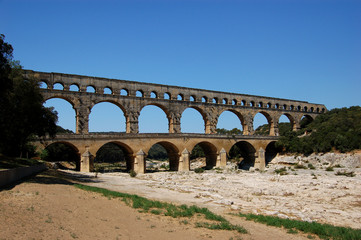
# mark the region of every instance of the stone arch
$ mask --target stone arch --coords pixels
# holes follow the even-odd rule
[[[189,108],[196,110],[202,117],[203,119],[203,123],[204,129],[203,133],[205,133],[206,126],[208,121],[207,118],[207,116],[204,110],[198,107],[193,106],[191,107],[185,108],[181,113],[181,123],[182,125],[182,121],[183,113]]]
[[[271,141],[273,142],[270,142],[267,146],[265,150],[265,165],[267,166],[277,155],[280,151],[276,146],[276,144],[275,146],[276,141]]]
[[[181,93],[177,95],[177,100],[180,101],[184,101],[184,94]]]
[[[246,141],[239,141],[233,145],[229,152],[230,158],[238,157],[240,162],[239,161],[238,168],[246,170],[250,170],[250,167],[254,167],[255,163],[256,154],[256,150],[252,144]],[[232,156],[233,153],[236,156]]]
[[[144,96],[144,91],[142,90],[137,90],[136,93],[136,97],[140,97],[143,98]]]
[[[80,88],[78,84],[74,83],[69,86],[69,91],[79,92],[80,90]]]
[[[88,85],[86,88],[86,92],[95,93],[97,92],[97,90],[95,86],[96,85]]]
[[[78,113],[78,111],[75,107],[76,102],[78,102],[77,99],[72,99],[59,95],[55,95],[51,96],[44,96],[44,100],[43,105],[47,107],[55,107],[55,111],[56,109],[58,113],[58,118],[59,122],[63,122],[62,121],[66,122],[73,121],[70,123],[68,123],[69,127],[63,126],[64,127],[73,130],[75,133],[77,128],[77,124],[75,120],[74,120]],[[67,108],[64,104],[62,104],[58,101],[56,100],[62,100],[70,104],[71,108]],[[55,100],[55,102],[51,103],[48,102],[48,100]],[[71,113],[69,109],[73,109],[72,110]]]
[[[45,147],[45,150],[47,150],[47,157],[45,157],[45,160],[50,161],[60,162],[64,161],[75,162],[75,170],[80,171],[80,157],[81,155],[78,148],[76,146],[69,142],[65,141],[55,141]],[[53,149],[56,149],[56,152],[53,152]]]
[[[203,141],[193,145],[191,149],[193,150],[197,145],[201,147],[205,155],[206,160],[206,164],[205,168],[207,169],[211,169],[216,166],[218,153],[217,155],[217,150],[216,146],[211,143],[207,141]]]
[[[239,120],[242,127],[241,131],[243,132],[243,128],[244,130],[245,128],[246,123],[244,118],[242,114],[239,112],[233,109],[223,109],[225,110],[221,111],[217,118],[217,126],[218,128],[219,119],[223,113],[228,112],[230,112],[236,115]]]
[[[119,141],[109,141],[100,146],[99,148],[95,149],[95,159],[100,149],[109,143],[117,145],[120,148],[124,155],[124,159],[126,164],[126,171],[129,171],[133,169],[134,167],[134,153],[133,149],[126,144]]]
[[[295,131],[296,130],[297,130],[296,122],[295,118],[290,114],[288,113],[284,113],[278,117],[277,122],[279,125],[280,123],[280,119],[282,116],[286,116],[288,119],[291,126],[291,130]]]
[[[179,164],[179,160],[180,154],[178,147],[173,144],[173,143],[166,141],[161,141],[153,144],[151,147],[157,144],[161,145],[166,151],[168,155],[169,163],[169,169],[172,171],[178,171]],[[149,150],[148,151],[149,153]]]
[[[254,124],[254,120],[257,114],[259,113],[265,117],[268,123],[269,131],[269,135],[273,136],[277,134],[275,133],[274,128],[274,126],[275,128],[273,120],[270,114],[265,111],[259,111],[257,112],[253,115],[253,121],[252,121]],[[253,127],[252,129],[256,130],[254,126]]]
[[[111,87],[108,86],[103,89],[103,94],[113,94],[113,91]]]
[[[65,87],[64,83],[58,81],[56,82],[52,85],[52,89],[57,90],[64,90],[64,85]]]
[[[156,91],[152,91],[150,94],[150,98],[158,98],[158,95]]]
[[[42,80],[38,82],[39,88],[42,89],[48,89],[49,85],[48,85],[47,81]]]
[[[129,90],[126,88],[122,88],[120,91],[120,95],[123,96],[129,96]]]
[[[163,96],[163,98],[167,100],[171,100],[171,93],[169,92],[165,92]]]
[[[299,121],[300,127],[301,128],[305,127],[307,125],[313,121],[314,120],[313,117],[308,114],[301,114],[298,121]]]
[[[100,100],[102,101],[98,101],[94,103],[93,103],[90,109],[88,120],[89,120],[89,132],[94,119],[92,117],[93,112],[94,114],[93,108],[97,105],[103,103],[108,103],[113,105],[119,108],[121,111],[123,115],[120,116],[125,118],[124,119],[124,130],[125,132],[126,128],[126,119],[128,114],[124,106],[115,101],[105,100]],[[102,117],[107,117],[106,122],[112,120],[108,118],[112,115],[110,114]],[[117,127],[120,126],[120,122],[119,125],[117,123]],[[121,129],[120,130],[121,133],[123,130]],[[108,125],[112,125],[114,124],[110,124]],[[111,131],[113,131],[112,129]],[[94,115],[93,116],[94,118]]]
[[[152,102],[149,103],[144,105],[140,107],[139,116],[139,121],[141,120],[142,116],[142,114],[141,113],[144,108],[148,106],[154,106],[160,108],[165,114],[165,116],[167,120],[168,132],[170,131],[170,125],[172,121],[172,117],[169,110],[163,105],[158,103]],[[140,128],[140,125],[139,126]]]

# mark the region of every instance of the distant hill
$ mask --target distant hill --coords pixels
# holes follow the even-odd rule
[[[301,124],[301,128],[298,132],[290,131],[284,131],[280,129],[280,138],[276,145],[283,148],[284,151],[298,153],[309,154],[313,152],[327,152],[335,150],[342,152],[346,152],[358,149],[361,149],[361,106],[354,106],[349,108],[334,109],[317,116],[310,124]]]

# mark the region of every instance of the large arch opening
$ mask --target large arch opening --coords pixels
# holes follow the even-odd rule
[[[160,106],[156,105],[148,105],[144,107],[143,107],[140,113],[138,121],[139,121],[139,132],[142,133],[168,133],[169,131],[169,122],[167,117],[168,113],[167,110]]]
[[[301,117],[300,124],[300,130],[304,132],[304,134],[309,134],[308,128],[307,128],[309,124],[313,122],[313,118],[309,115],[304,115]]]
[[[47,100],[42,104],[46,107],[53,107],[55,111],[56,111],[58,116],[58,120],[57,125],[61,127],[57,131],[59,132],[72,132],[74,133],[76,129],[76,113],[74,109],[72,104],[68,101],[61,98],[51,98]]]
[[[276,141],[273,141],[268,144],[265,150],[265,164],[266,166],[276,157],[279,152],[281,152],[281,149],[276,147]]]
[[[41,154],[41,158],[46,161],[51,162],[56,162],[58,167],[62,169],[67,169],[80,171],[80,154],[78,149],[73,145],[67,142],[56,142],[49,145],[45,148]]]
[[[200,142],[192,149],[190,157],[190,169],[193,170],[197,168],[210,169],[212,169],[215,165],[216,167],[217,155],[217,151],[216,147],[212,144],[208,142]]]
[[[270,129],[272,120],[270,116],[267,113],[263,112],[259,112],[254,116],[253,123],[254,135],[270,135]]]
[[[229,158],[230,160],[234,160],[237,162],[238,166],[239,169],[248,170],[251,168],[249,167],[254,167],[255,161],[255,153],[256,151],[254,147],[249,143],[245,141],[240,141],[233,145],[229,152]]]
[[[89,132],[125,132],[126,126],[126,121],[123,109],[119,106],[113,103],[109,102],[101,102],[94,105],[89,116]]]
[[[200,109],[192,108],[188,108],[183,111],[181,118],[181,131],[184,133],[205,133],[205,122],[204,117]]]
[[[127,172],[132,169],[133,161],[133,153],[131,149],[126,145],[119,142],[110,142],[105,144],[100,148],[98,150],[95,157],[94,162],[94,168],[96,172]]]
[[[151,147],[146,158],[146,171],[149,172],[153,172],[163,170],[178,171],[179,163],[179,151],[177,147],[173,144],[169,142],[163,141],[155,144]]]
[[[217,133],[221,134],[242,135],[243,133],[243,126],[244,120],[243,122],[243,117],[240,113],[233,111],[229,110],[225,110],[227,111],[222,112],[218,119],[217,126]]]
[[[285,136],[287,132],[289,132],[293,130],[294,128],[294,119],[291,115],[287,114],[283,114],[279,119],[278,123],[279,133],[280,136]]]

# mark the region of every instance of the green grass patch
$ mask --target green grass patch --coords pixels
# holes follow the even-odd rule
[[[202,208],[192,205],[193,206],[181,205],[176,205],[169,203],[157,201],[150,200],[133,194],[129,194],[118,192],[96,187],[79,184],[75,184],[74,186],[80,189],[93,192],[99,193],[109,198],[121,198],[127,205],[139,210],[139,212],[148,212],[157,215],[171,216],[172,218],[185,217],[202,216],[206,219],[216,223],[202,223],[197,227],[202,227],[211,229],[234,230],[243,233],[247,233],[247,230],[242,227],[238,225],[233,225],[223,217],[212,212],[206,208]]]
[[[357,240],[361,239],[361,229],[355,229],[343,227],[334,226],[327,224],[322,224],[314,222],[307,222],[296,220],[284,219],[277,217],[273,216],[269,216],[250,214],[245,214],[239,213],[238,216],[247,218],[245,220],[251,220],[273,226],[279,227],[283,227],[293,232],[297,230],[305,233],[309,233],[314,234],[318,236],[322,239],[347,240]]]

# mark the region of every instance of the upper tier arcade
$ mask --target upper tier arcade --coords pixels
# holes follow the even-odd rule
[[[88,128],[89,116],[91,110],[94,105],[101,102],[110,102],[115,104],[122,109],[126,118],[126,133],[138,133],[138,120],[139,114],[143,107],[150,105],[155,105],[161,108],[167,115],[169,126],[169,133],[181,133],[180,122],[183,111],[188,108],[193,108],[200,112],[203,117],[206,135],[216,133],[216,128],[218,119],[221,113],[225,111],[230,111],[236,114],[240,120],[243,127],[243,135],[252,135],[254,131],[253,128],[253,121],[254,117],[257,113],[261,113],[266,117],[270,127],[270,136],[278,136],[278,124],[280,116],[286,115],[290,121],[294,130],[299,129],[301,118],[305,116],[313,118],[327,110],[325,105],[293,100],[224,92],[199,89],[131,81],[102,78],[60,73],[48,73],[29,70],[24,70],[24,78],[33,78],[40,82],[46,84],[46,88],[41,90],[45,100],[53,98],[61,98],[66,100],[71,103],[76,112],[76,134],[88,134],[89,130]],[[54,89],[54,84],[61,84],[62,90]],[[90,87],[94,91],[89,91]]]

